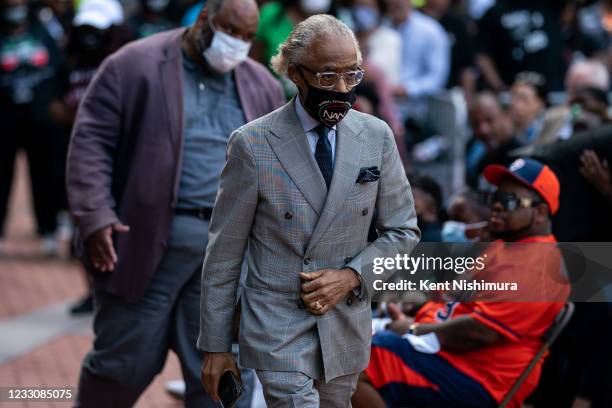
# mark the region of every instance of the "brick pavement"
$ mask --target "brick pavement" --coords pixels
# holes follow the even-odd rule
[[[39,250],[39,241],[35,238],[33,218],[30,208],[30,199],[24,158],[20,156],[11,203],[11,209],[7,220],[5,254],[0,257],[0,326],[9,319],[17,319],[38,310],[56,305],[60,302],[67,302],[76,300],[86,292],[85,281],[78,263],[41,258]],[[31,350],[0,364],[0,386],[65,386],[76,387],[79,371],[80,362],[91,345],[92,336],[89,330],[76,331],[72,330],[48,340]],[[177,358],[171,354],[162,373],[147,390],[136,406],[140,408],[174,408],[182,406],[164,393],[163,384],[168,380],[181,378]],[[69,407],[69,403],[0,403],[0,407]],[[0,332],[2,340],[20,342],[19,338],[10,339],[10,333]]]

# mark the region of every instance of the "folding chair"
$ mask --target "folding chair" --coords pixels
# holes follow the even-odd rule
[[[559,313],[547,331],[542,338],[544,342],[540,349],[530,362],[516,381],[499,406],[499,408],[505,408],[509,403],[517,391],[518,391],[533,369],[557,338],[569,322],[574,312],[574,305],[572,302],[568,302]]]

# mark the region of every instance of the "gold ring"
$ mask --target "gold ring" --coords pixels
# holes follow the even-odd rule
[[[323,308],[323,307],[318,300],[315,303],[317,310]]]

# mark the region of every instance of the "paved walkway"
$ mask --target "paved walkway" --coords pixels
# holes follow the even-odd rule
[[[67,313],[68,305],[86,294],[86,283],[79,263],[41,257],[39,242],[35,236],[25,162],[22,156],[18,161],[18,169],[13,191],[9,216],[6,227],[4,251],[0,256],[0,387],[27,387],[56,386],[76,388],[81,360],[91,345],[92,337],[89,318],[72,318]],[[139,408],[173,408],[183,406],[165,394],[163,384],[168,380],[181,378],[177,358],[171,353],[163,372],[146,391],[137,404]],[[0,407],[70,407],[71,403],[16,403],[0,402]],[[67,242],[63,248],[63,254],[67,253]]]

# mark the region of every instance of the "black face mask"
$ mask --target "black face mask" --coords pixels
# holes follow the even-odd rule
[[[304,101],[304,107],[311,116],[328,127],[332,127],[341,121],[352,107],[355,101],[355,86],[350,91],[345,93],[322,89],[310,85],[306,80],[300,68],[297,68],[305,82],[308,90],[307,95]]]
[[[25,5],[20,5],[16,6],[13,6],[0,9],[0,20],[4,23],[11,26],[17,26],[21,25],[27,21],[28,15],[28,7]]]
[[[101,30],[79,30],[76,34],[76,44],[80,52],[97,53],[105,50],[108,44],[108,39],[107,33]]]

